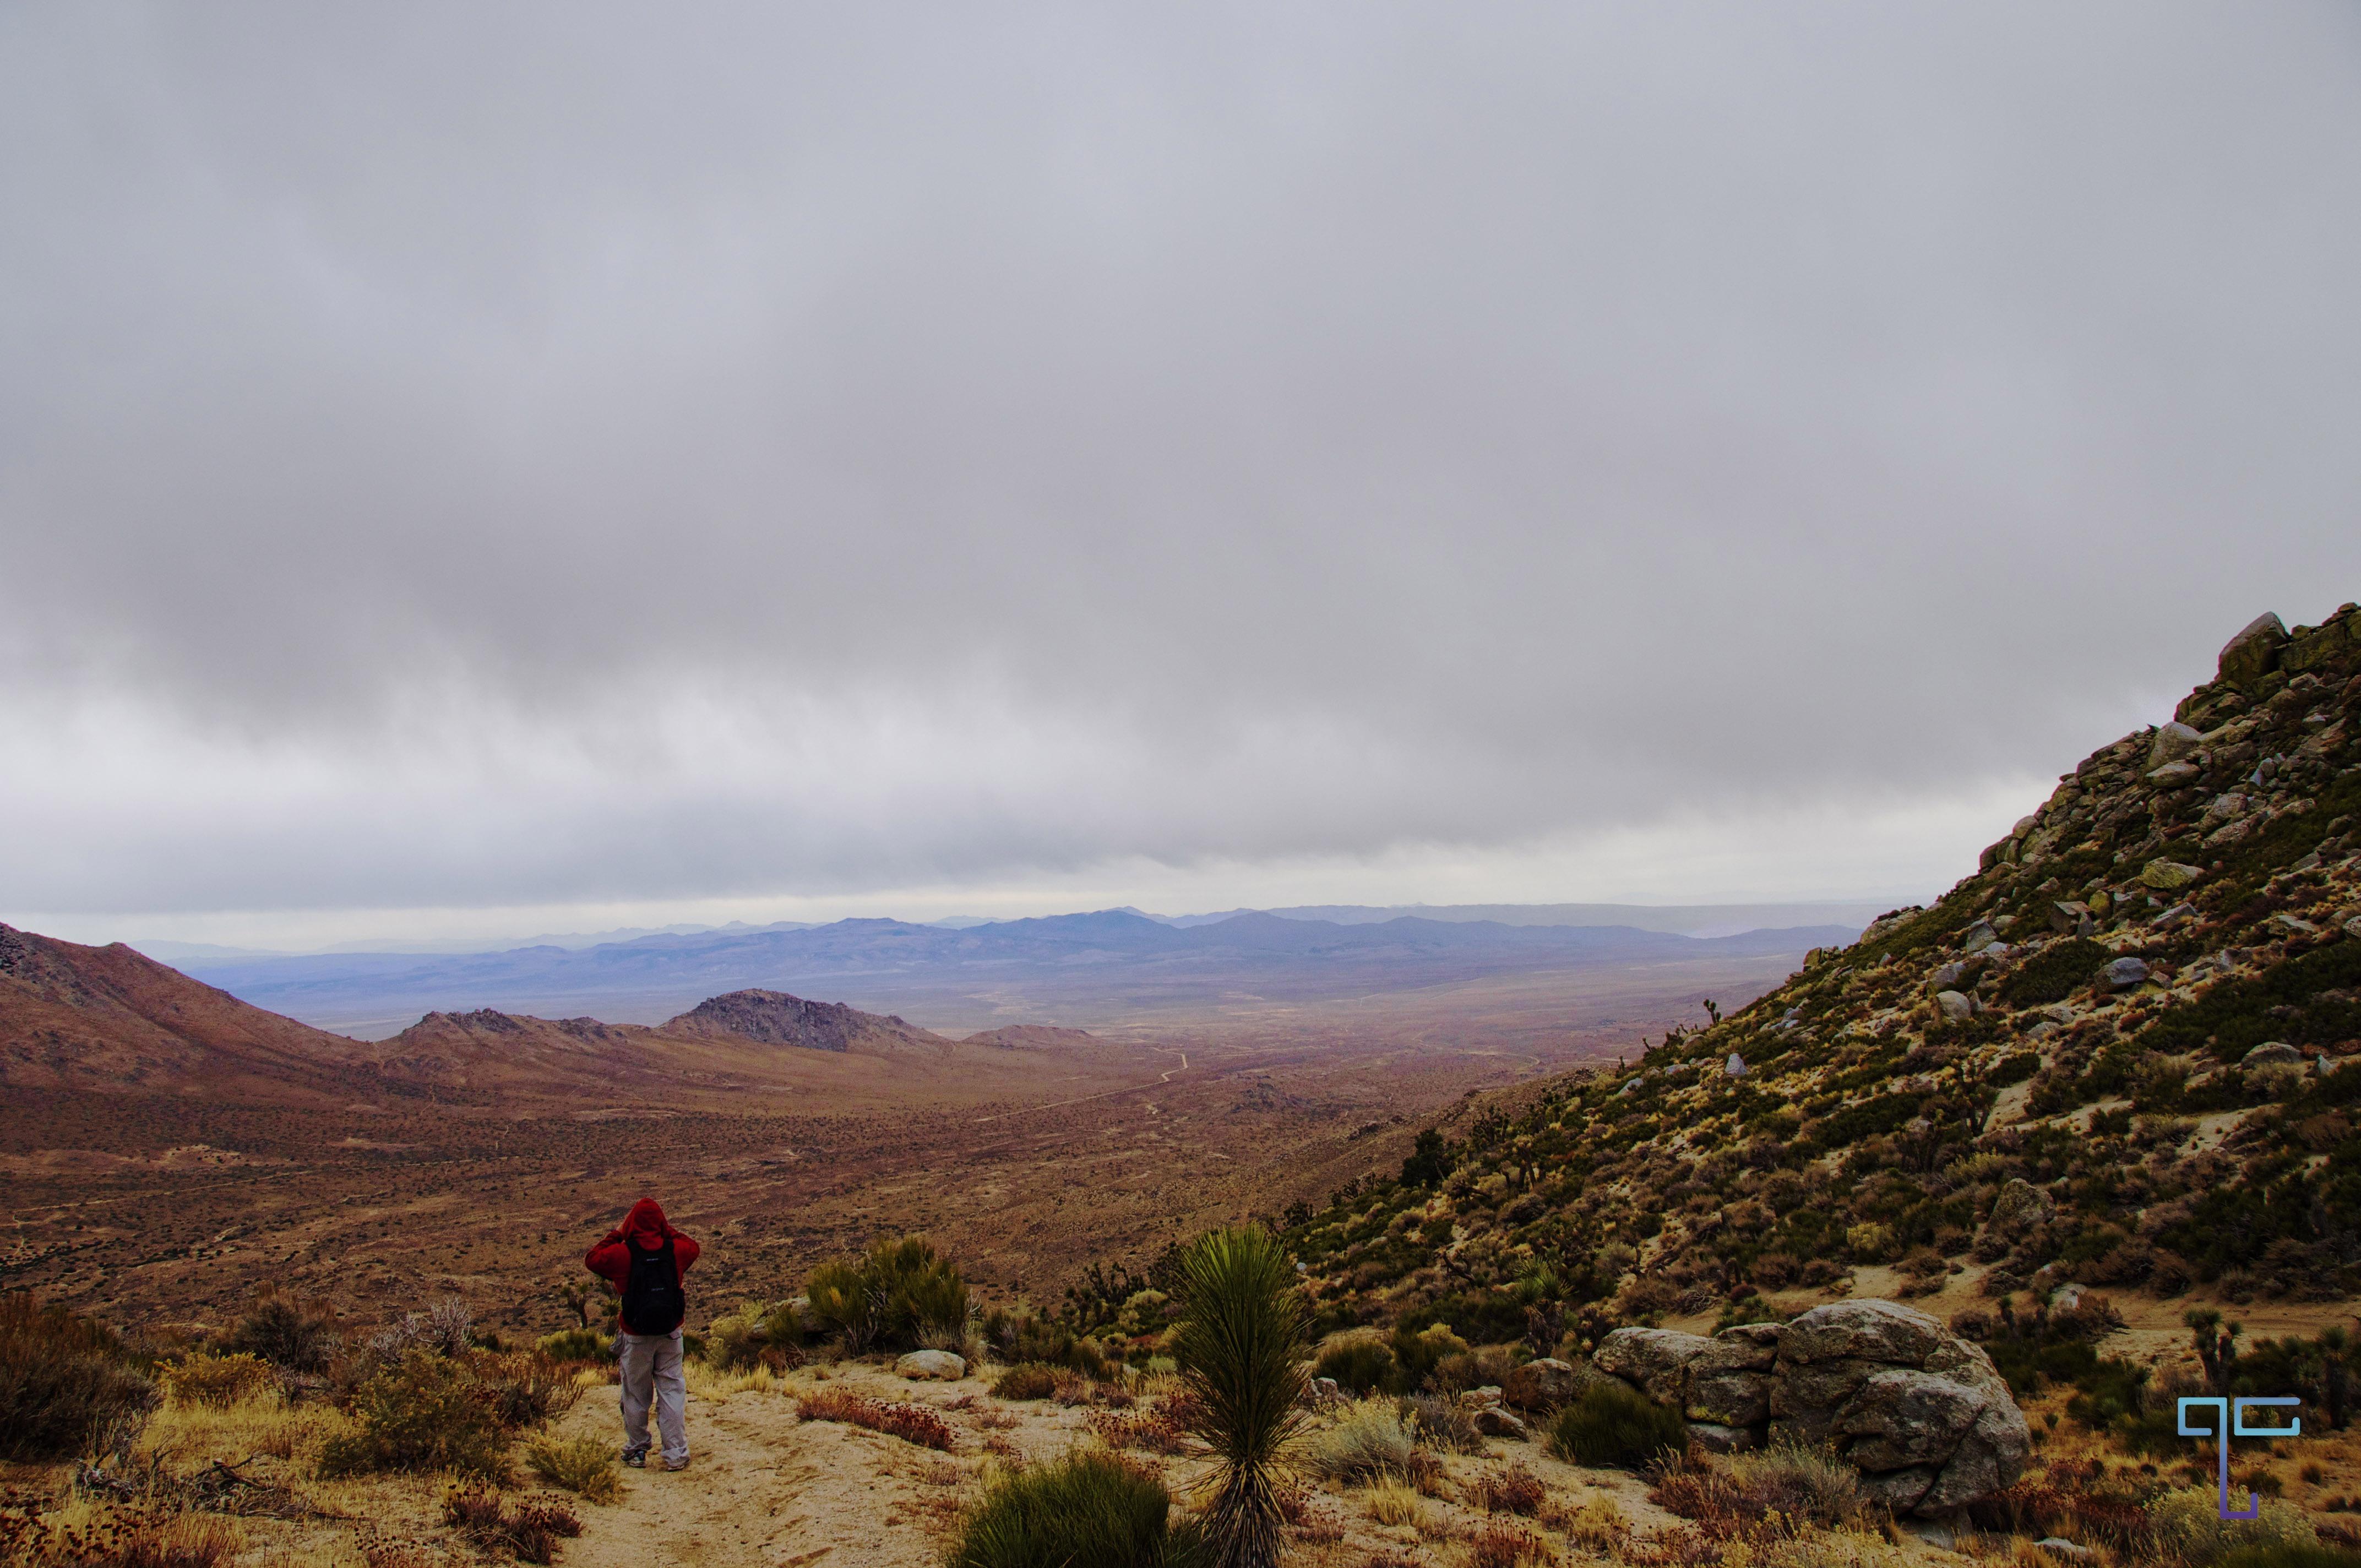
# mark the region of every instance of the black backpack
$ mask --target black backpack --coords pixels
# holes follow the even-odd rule
[[[659,1249],[644,1249],[626,1236],[631,1261],[620,1309],[626,1332],[640,1334],[667,1334],[681,1326],[686,1311],[685,1295],[681,1288],[671,1238],[667,1236]]]

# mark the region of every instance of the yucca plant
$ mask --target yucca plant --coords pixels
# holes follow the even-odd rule
[[[1211,1479],[1213,1498],[1203,1516],[1210,1561],[1219,1568],[1269,1568],[1279,1561],[1282,1518],[1275,1478],[1287,1445],[1303,1428],[1305,1316],[1290,1264],[1278,1240],[1258,1225],[1209,1232],[1188,1249],[1180,1263],[1183,1314],[1169,1345],[1183,1380],[1187,1427],[1211,1448],[1219,1464]]]

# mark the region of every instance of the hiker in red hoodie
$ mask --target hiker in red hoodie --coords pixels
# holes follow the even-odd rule
[[[672,1227],[655,1200],[644,1198],[634,1203],[622,1223],[585,1255],[586,1267],[606,1278],[622,1295],[618,1345],[625,1442],[621,1459],[629,1466],[644,1467],[650,1444],[646,1420],[652,1399],[656,1409],[664,1469],[675,1472],[687,1467],[682,1328],[686,1305],[680,1278],[699,1255],[698,1243]]]

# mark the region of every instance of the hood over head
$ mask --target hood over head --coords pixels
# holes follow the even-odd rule
[[[642,1198],[634,1203],[619,1229],[623,1234],[645,1246],[656,1245],[674,1233],[660,1205],[653,1198]]]

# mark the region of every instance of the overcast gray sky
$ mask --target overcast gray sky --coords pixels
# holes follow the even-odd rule
[[[2258,610],[2315,620],[2361,587],[2361,11],[2348,4],[1285,5],[1225,6],[6,5],[0,25],[0,917],[79,937],[164,936],[277,943],[609,921],[1342,901],[1871,896],[1933,892],[2083,753],[2168,708]]]

